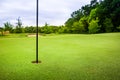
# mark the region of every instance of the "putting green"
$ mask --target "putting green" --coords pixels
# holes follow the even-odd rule
[[[81,34],[70,34],[56,35],[52,35],[40,36],[39,39],[39,59],[43,62],[39,64],[36,64],[30,63],[35,60],[35,38],[33,37],[18,36],[16,37],[11,35],[11,37],[0,37],[0,80],[120,80],[120,33],[109,33],[105,34],[97,34],[87,35]]]

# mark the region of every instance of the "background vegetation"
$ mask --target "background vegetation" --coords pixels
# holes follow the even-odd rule
[[[108,32],[106,33],[113,32],[120,32],[120,0],[91,0],[90,4],[88,4],[75,11],[72,13],[70,18],[66,21],[64,26],[54,26],[48,25],[46,22],[44,26],[39,27],[39,33],[47,33],[45,34],[54,33],[91,33],[89,34],[98,33],[104,33]],[[36,30],[35,26],[22,26],[22,22],[19,17],[17,20],[16,26],[14,26],[10,23],[8,22],[4,23],[4,27],[0,27],[0,35],[4,35],[3,34],[4,31],[8,31],[12,33],[35,33],[36,31]]]

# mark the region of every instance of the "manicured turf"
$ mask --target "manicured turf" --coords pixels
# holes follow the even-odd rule
[[[53,35],[43,36],[39,37],[39,59],[43,62],[40,64],[34,64],[30,62],[35,60],[35,38],[21,37],[23,38],[18,37],[14,38],[10,37],[0,37],[0,80],[120,80],[120,33],[108,33],[106,34],[99,34],[87,35],[75,34],[57,35]]]

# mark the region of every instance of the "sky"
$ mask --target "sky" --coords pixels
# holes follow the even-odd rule
[[[90,3],[90,0],[39,0],[39,26],[42,26],[46,23],[50,25],[64,25],[65,21],[67,21],[68,17],[69,19],[72,12],[77,10],[81,8],[81,6],[83,6]],[[36,24],[36,0],[0,0],[0,27],[2,27],[3,26],[5,22],[9,22],[15,26],[17,22],[17,19],[20,18],[23,24],[23,26],[35,26]]]

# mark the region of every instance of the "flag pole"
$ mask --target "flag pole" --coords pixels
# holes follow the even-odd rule
[[[38,49],[39,45],[38,47],[38,28],[39,16],[39,0],[36,0],[36,60],[31,62],[34,63],[41,63],[41,61],[39,61],[38,56],[38,51],[39,53]]]
[[[39,0],[37,0],[36,3],[36,63],[38,63],[38,18],[39,14],[38,16],[39,8]]]

